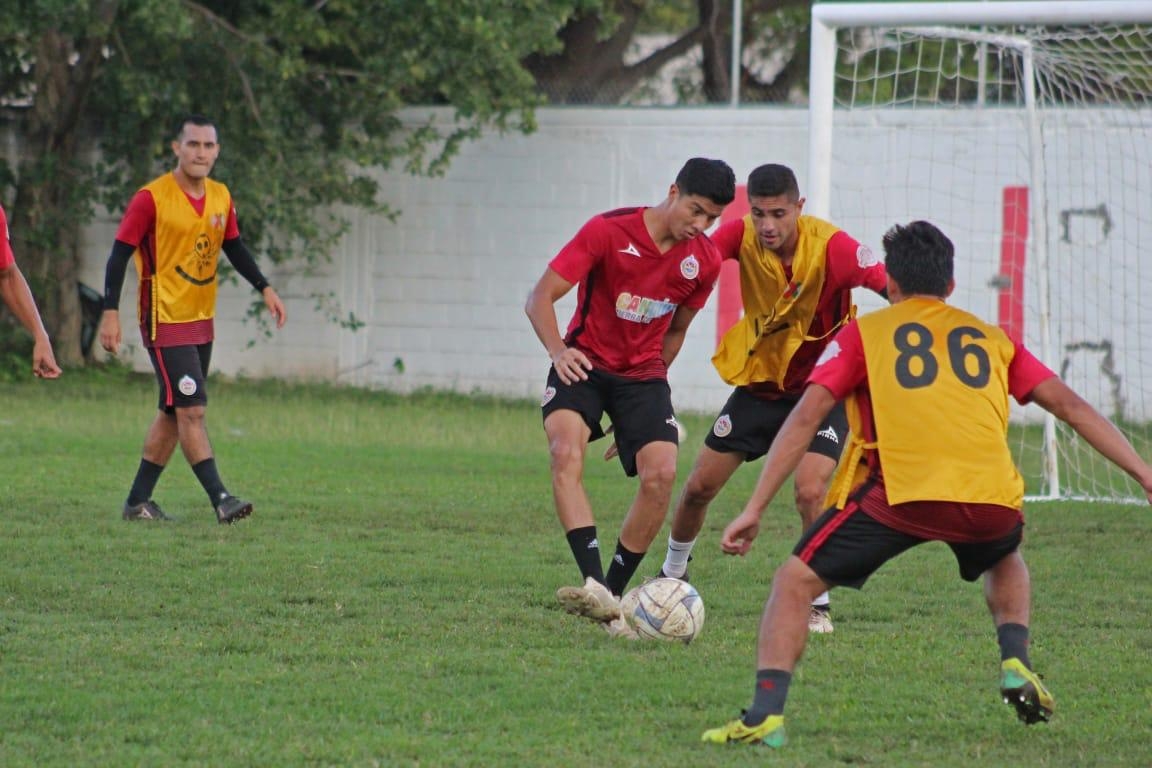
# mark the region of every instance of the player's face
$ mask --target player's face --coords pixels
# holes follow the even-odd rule
[[[790,252],[794,249],[797,239],[797,222],[802,210],[805,199],[790,200],[788,195],[762,197],[750,197],[749,202],[752,221],[761,244],[768,249],[778,252]]]
[[[723,211],[724,205],[719,204],[706,197],[695,195],[682,195],[677,190],[675,201],[671,209],[669,223],[671,233],[677,241],[688,240],[701,234],[711,227]]]
[[[215,127],[185,124],[178,139],[171,144],[178,161],[178,167],[185,176],[191,179],[202,179],[207,177],[211,171],[220,151]]]

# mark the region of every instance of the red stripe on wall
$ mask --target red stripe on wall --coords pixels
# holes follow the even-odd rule
[[[999,292],[998,324],[1013,340],[1024,340],[1024,286],[1029,207],[1028,187],[1012,186],[1003,189],[1002,232]]]
[[[716,290],[718,299],[717,310],[716,343],[717,348],[725,332],[739,321],[742,313],[742,304],[739,281],[739,263],[734,259],[724,259]],[[736,197],[726,208],[721,217],[722,222],[741,218],[750,212],[745,185],[737,185],[736,190]]]

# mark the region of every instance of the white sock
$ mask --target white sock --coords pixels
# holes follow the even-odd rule
[[[687,570],[687,565],[695,540],[687,542],[681,542],[674,540],[670,536],[665,560],[662,569],[666,577],[681,578]]]
[[[829,592],[825,591],[814,599],[811,604],[813,607],[828,607],[830,604]]]

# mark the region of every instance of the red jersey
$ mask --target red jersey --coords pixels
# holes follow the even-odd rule
[[[818,298],[816,310],[807,334],[815,339],[802,343],[793,356],[788,368],[783,389],[772,382],[746,385],[746,389],[758,397],[775,400],[781,396],[799,397],[818,359],[832,337],[830,333],[848,314],[852,306],[851,289],[864,286],[878,293],[886,288],[887,278],[883,262],[866,246],[861,244],[845,232],[839,231],[829,239],[826,252],[825,281]],[[742,218],[723,223],[711,237],[723,259],[739,260],[746,224]],[[791,266],[781,265],[788,279],[792,278]]]
[[[7,269],[15,262],[14,255],[11,248],[10,243],[8,226],[5,212],[2,206],[0,206],[0,269]]]
[[[665,253],[660,252],[645,226],[642,207],[617,209],[590,219],[548,265],[569,283],[578,283],[577,308],[568,326],[565,343],[584,352],[594,367],[615,375],[638,379],[667,378],[667,369],[662,358],[663,339],[676,309],[682,305],[698,310],[704,306],[718,278],[721,264],[720,256],[707,234],[677,243]]]

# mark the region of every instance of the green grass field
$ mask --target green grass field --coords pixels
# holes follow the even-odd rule
[[[0,547],[0,766],[799,766],[1152,766],[1152,581],[1148,574],[1152,518],[1144,506],[1031,504],[1026,546],[1035,592],[1033,660],[1058,700],[1053,723],[1025,728],[997,697],[998,652],[979,587],[961,582],[945,546],[927,545],[890,564],[861,592],[835,591],[836,634],[812,638],[793,685],[788,714],[790,743],[783,751],[699,744],[700,731],[735,716],[751,699],[756,625],[772,572],[797,538],[797,518],[789,503],[777,502],[750,557],[732,560],[719,554],[718,535],[751,488],[756,470],[745,468],[715,504],[692,568],[709,613],[705,631],[693,646],[615,641],[557,608],[552,593],[578,577],[552,509],[545,445],[536,404],[430,394],[412,396],[214,380],[208,424],[229,489],[256,502],[255,516],[232,527],[219,526],[183,457],[175,457],[155,496],[175,523],[124,523],[118,516],[156,400],[151,378],[116,371],[68,373],[61,381],[5,384],[0,422]],[[615,464],[593,459],[586,478],[604,541],[612,541],[635,488]],[[710,417],[688,415],[680,478],[685,477]],[[661,565],[666,528],[639,572],[651,576]]]

